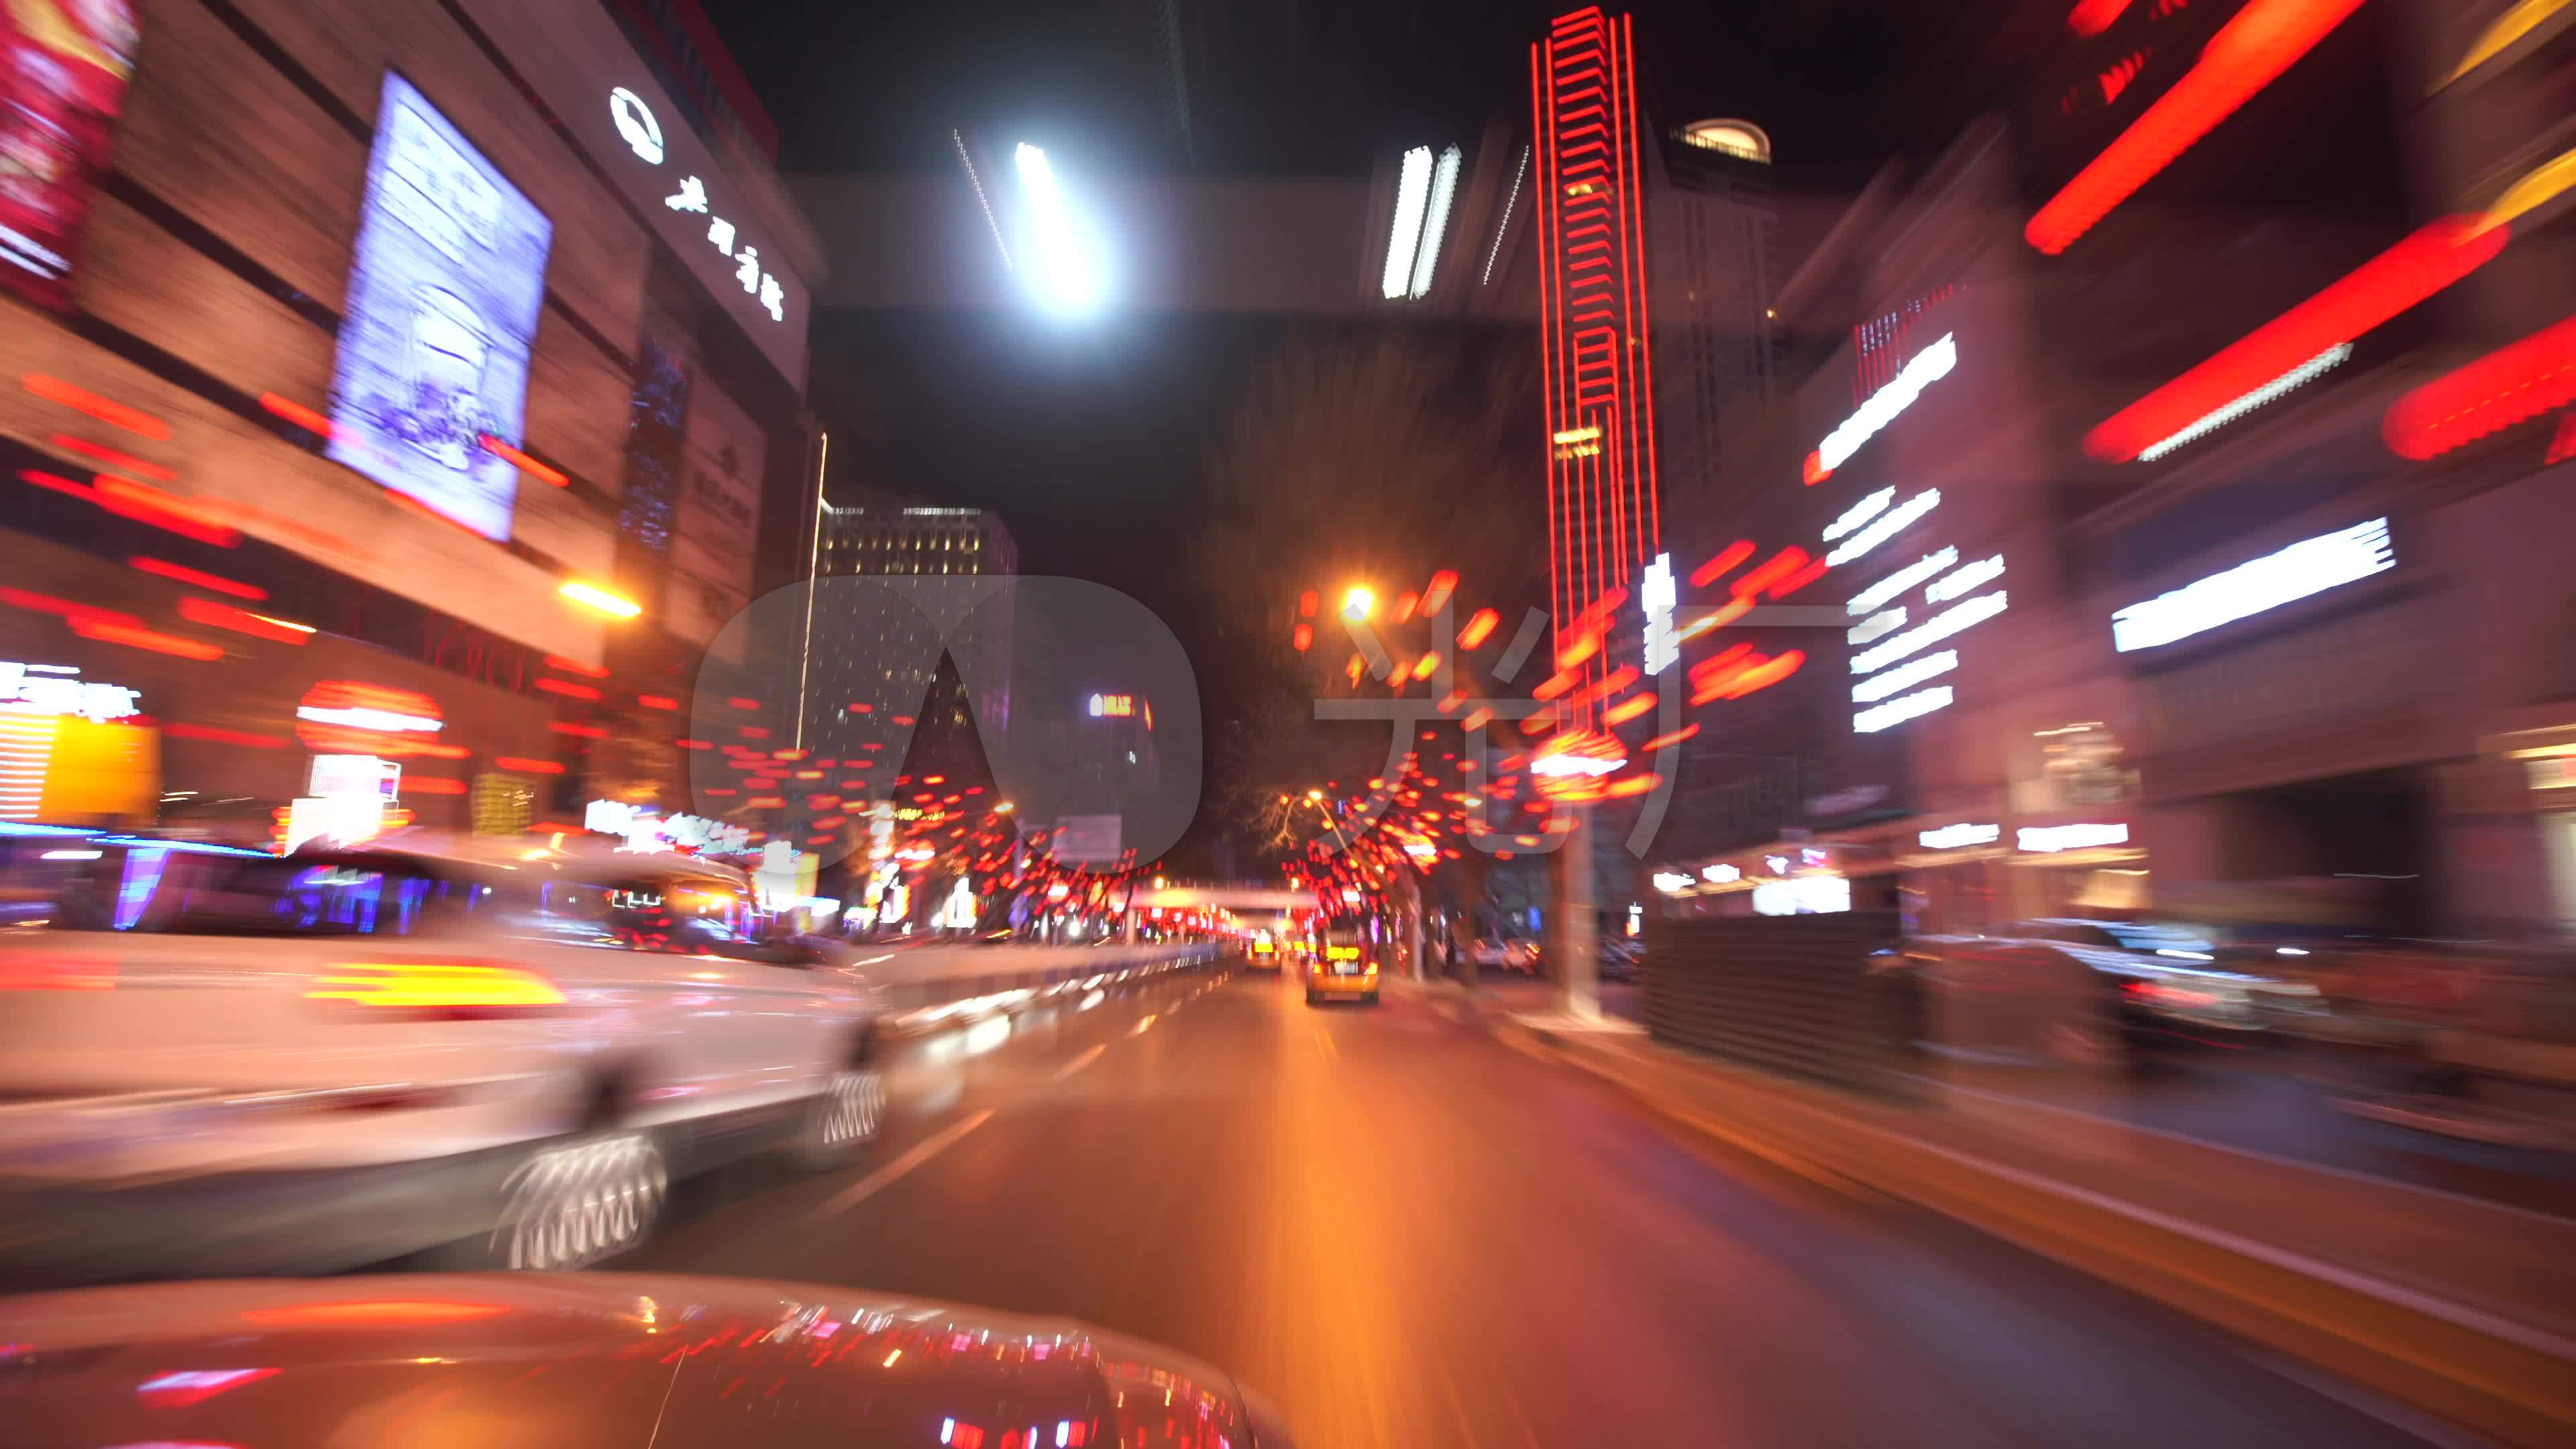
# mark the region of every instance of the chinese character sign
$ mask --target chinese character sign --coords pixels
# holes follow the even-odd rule
[[[486,436],[514,446],[522,442],[528,378],[552,223],[404,79],[389,73],[385,80],[335,372],[331,457],[495,540],[509,538],[518,477],[516,467],[484,446]]]

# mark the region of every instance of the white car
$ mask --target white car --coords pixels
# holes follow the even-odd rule
[[[380,848],[288,856],[132,836],[64,833],[41,840],[45,880],[12,882],[12,899],[44,898],[46,914],[0,917],[0,1273],[78,1276],[300,1270],[371,1264],[429,1249],[495,1267],[576,1267],[632,1248],[651,1231],[672,1179],[759,1150],[785,1149],[817,1168],[842,1160],[879,1128],[884,1089],[872,1056],[876,995],[835,944],[764,934],[748,879],[727,867],[671,856],[584,854],[493,838],[398,839]]]

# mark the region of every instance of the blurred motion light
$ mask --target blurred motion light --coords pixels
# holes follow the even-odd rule
[[[1015,159],[1035,245],[1031,272],[1041,305],[1065,315],[1081,315],[1095,310],[1105,298],[1106,282],[1103,263],[1093,242],[1070,211],[1043,149],[1023,141],[1016,148]]]
[[[1958,557],[1956,548],[1943,548],[1853,596],[1847,603],[1847,611],[1853,614],[1866,614],[1919,583],[1954,566]]]
[[[2250,0],[2209,42],[2192,68],[2034,215],[2024,230],[2030,245],[2047,254],[2057,255],[2291,66],[2356,10],[2363,0]]]
[[[1658,674],[1678,661],[1678,646],[1672,618],[1677,596],[1668,553],[1658,555],[1640,577],[1639,594],[1644,620],[1642,669],[1648,677]]]
[[[1397,194],[1382,282],[1382,295],[1392,301],[1408,296],[1429,195],[1434,162],[1431,150],[1426,144],[1406,151],[1401,159]]]
[[[1854,715],[1854,730],[1858,733],[1873,733],[1917,717],[1948,707],[1954,701],[1954,691],[1946,685],[1920,691]]]
[[[1908,361],[1896,377],[1872,394],[1858,410],[1822,440],[1806,481],[1811,485],[1835,472],[1872,437],[1917,400],[1926,386],[1952,373],[1958,360],[1954,334],[1945,334]]]
[[[2054,853],[2076,849],[2094,848],[2127,843],[2130,833],[2126,823],[2080,823],[2053,827],[2025,827],[2018,830],[2016,839],[2021,850],[2034,853]]]
[[[1429,205],[1411,272],[1408,296],[1417,300],[1426,296],[1431,286],[1453,200],[1462,160],[1461,149],[1453,145],[1441,152],[1432,177]]]
[[[2383,421],[2383,434],[2390,448],[2401,457],[2419,462],[2576,401],[2576,315],[2510,344],[2406,393],[2391,406]]]
[[[1955,669],[1959,661],[1956,651],[1945,650],[1879,674],[1854,685],[1851,698],[1858,703],[1869,703]]]
[[[2005,591],[1996,591],[1953,607],[1922,624],[1851,658],[1852,673],[1868,673],[2004,612],[2008,604]]]
[[[1960,823],[1918,833],[1918,842],[1926,849],[1942,850],[1996,843],[2002,837],[1999,824]]]
[[[2214,410],[2174,434],[2138,451],[2139,461],[2151,461],[2197,439],[2290,392],[2351,357],[2354,348],[2348,343],[2341,343],[2296,368]]]
[[[1363,585],[1354,585],[1348,589],[1344,597],[1341,611],[1344,618],[1355,622],[1368,620],[1375,611],[1376,600],[1373,590]]]
[[[1823,560],[1828,567],[1836,567],[1859,558],[1900,533],[1941,503],[1941,495],[1938,489],[1928,489],[1901,505],[1881,515],[1830,551]]]
[[[602,587],[578,580],[568,580],[559,586],[559,595],[584,606],[619,618],[634,618],[642,612],[640,605]]]
[[[2079,0],[2067,17],[2068,28],[2077,35],[2087,37],[2098,35],[2119,19],[2133,0]]]
[[[2112,618],[2115,652],[2128,652],[2168,644],[2393,568],[2394,559],[2386,517],[2298,543],[2149,600],[2117,611]]]
[[[2435,220],[2314,295],[2098,425],[2083,439],[2086,453],[2104,462],[2124,462],[2193,425],[2195,421],[2342,343],[2350,342],[2465,277],[2502,251],[2509,229],[2474,217],[2454,216]]]

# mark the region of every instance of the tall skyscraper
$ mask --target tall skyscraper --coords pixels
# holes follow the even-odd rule
[[[1646,204],[1646,248],[1656,311],[1653,322],[1659,467],[1676,503],[1703,514],[1731,512],[1737,500],[1721,473],[1725,414],[1741,402],[1767,402],[1773,387],[1773,337],[1767,312],[1773,292],[1770,140],[1761,128],[1743,120],[1712,119],[1665,126],[1651,151]]]
[[[1551,549],[1551,600],[1560,633],[1612,589],[1635,590],[1641,572],[1660,550],[1653,371],[1650,356],[1642,169],[1630,23],[1590,7],[1558,18],[1531,53],[1539,240],[1545,429],[1549,444],[1548,521]]]
[[[964,755],[979,726],[997,739],[1008,723],[1013,641],[1008,596],[984,602],[964,635],[943,640],[938,623],[898,590],[833,588],[835,578],[874,577],[890,581],[1010,575],[1016,573],[1016,545],[997,515],[980,509],[912,505],[888,498],[824,507],[817,561],[817,591],[806,667],[805,744],[826,753],[846,753],[848,738],[879,737],[891,729],[905,732],[915,754]],[[943,651],[955,657],[955,667],[942,669]]]

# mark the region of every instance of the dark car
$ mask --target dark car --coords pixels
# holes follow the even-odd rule
[[[1275,1413],[1215,1367],[1086,1326],[797,1283],[603,1273],[575,1275],[409,1276],[171,1284],[23,1296],[7,1300],[8,1336],[0,1345],[0,1419],[31,1443],[296,1445],[454,1443],[489,1449],[668,1449],[672,1446],[949,1446],[964,1449],[1025,1445],[1280,1449],[1291,1444]]]

